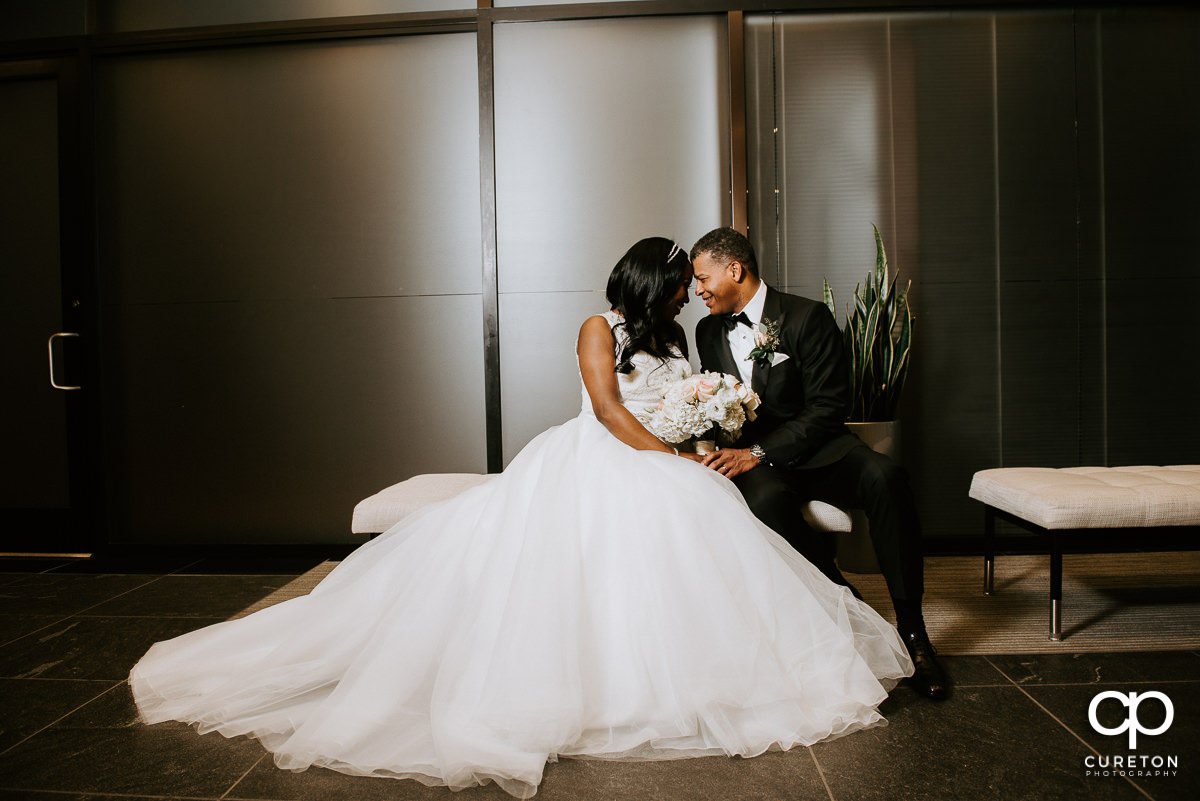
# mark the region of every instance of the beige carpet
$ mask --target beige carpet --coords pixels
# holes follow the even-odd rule
[[[1103,652],[1200,649],[1200,552],[1064,555],[1062,617],[1063,641],[1049,642],[1049,556],[997,556],[994,595],[983,596],[983,556],[934,557],[926,559],[925,615],[931,638],[941,655]],[[873,607],[893,620],[884,580],[877,574],[846,574]]]
[[[1063,642],[1048,641],[1049,589],[1047,556],[998,556],[996,564],[995,595],[982,595],[983,560],[980,556],[931,557],[926,560],[925,614],[931,638],[942,655],[1106,652],[1168,650],[1200,650],[1200,552],[1084,555],[1064,555],[1063,608]],[[338,563],[326,561],[233,617],[241,617],[281,601],[307,594]],[[846,574],[870,604],[893,620],[885,584],[879,574]]]

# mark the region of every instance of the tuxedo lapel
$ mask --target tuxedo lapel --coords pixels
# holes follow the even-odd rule
[[[760,323],[765,324],[768,320],[778,322],[780,317],[780,305],[777,292],[768,286]],[[766,366],[762,366],[760,362],[756,361],[753,366],[751,388],[762,397],[770,377],[771,367],[769,361]],[[728,343],[725,347],[728,351]]]
[[[726,329],[719,318],[714,315],[701,321],[701,325],[697,329],[698,345],[701,351],[702,369],[738,376],[738,370],[729,343]],[[706,354],[711,355],[714,361],[708,362],[705,358]]]
[[[719,357],[722,363],[722,372],[738,377],[739,373],[736,361],[731,349],[727,332],[723,324],[716,327],[719,333],[718,340],[718,351]]]

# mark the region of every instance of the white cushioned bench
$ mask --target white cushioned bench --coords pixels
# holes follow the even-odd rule
[[[1081,538],[1101,530],[1112,535],[1127,531],[1134,536],[1152,530],[1194,535],[1200,532],[1200,465],[1050,468],[1017,467],[982,470],[974,474],[968,496],[985,504],[985,536],[984,593],[991,595],[994,587],[994,547],[995,521],[1002,518],[1032,532],[1050,538],[1050,640],[1061,641],[1062,559],[1062,537]]]
[[[410,514],[427,505],[449,499],[466,490],[490,481],[497,474],[457,473],[418,475],[383,489],[358,503],[354,508],[351,527],[353,533],[371,536],[381,533]],[[851,519],[849,514],[837,507],[818,501],[812,501],[805,505],[802,513],[810,526],[816,530],[844,533],[851,531]]]

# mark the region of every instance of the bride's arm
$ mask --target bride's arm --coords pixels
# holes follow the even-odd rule
[[[675,453],[675,448],[668,446],[648,431],[620,401],[615,358],[615,343],[610,326],[603,317],[595,316],[585,321],[579,333],[577,352],[581,375],[597,419],[619,440],[636,449]]]

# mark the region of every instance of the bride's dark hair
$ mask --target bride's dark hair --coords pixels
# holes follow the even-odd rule
[[[663,360],[675,355],[672,346],[686,356],[687,344],[673,320],[664,314],[666,306],[678,289],[689,281],[688,270],[690,262],[687,252],[668,238],[652,237],[641,240],[632,246],[615,266],[608,279],[606,297],[612,307],[624,316],[623,328],[628,340],[617,360],[617,372],[628,373],[632,368],[631,357],[640,350]]]

